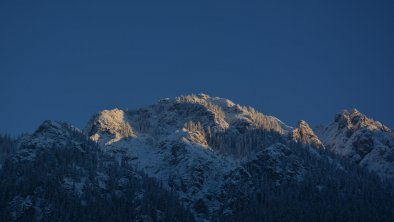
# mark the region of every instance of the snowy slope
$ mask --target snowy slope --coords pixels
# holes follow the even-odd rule
[[[298,142],[312,146],[321,146],[320,142],[304,120],[297,128],[289,127],[275,117],[264,115],[249,107],[243,107],[225,99],[199,94],[162,100],[155,104],[138,110],[124,111],[116,109],[103,111],[93,117],[85,129],[85,133],[93,140],[99,143],[105,151],[111,153],[120,160],[125,160],[142,170],[150,176],[163,182],[164,186],[177,192],[181,200],[198,218],[203,219],[215,215],[232,212],[231,204],[251,191],[252,183],[251,175],[245,170],[244,166],[249,166],[252,162],[259,163],[258,167],[268,172],[275,168],[275,174],[272,178],[280,180],[286,178],[300,179],[302,168],[300,161],[295,161],[295,165],[289,164],[284,166],[277,164],[276,160],[260,162],[256,161],[256,153],[263,151],[267,159],[279,159],[288,144],[292,142]],[[279,143],[283,145],[270,146]]]
[[[335,116],[334,122],[325,127],[323,126],[316,129],[317,134],[323,143],[325,147],[335,153],[345,157],[354,162],[384,177],[394,178],[394,137],[392,132],[390,129],[379,122],[369,118],[358,111],[358,110],[354,109],[350,111],[345,110]]]

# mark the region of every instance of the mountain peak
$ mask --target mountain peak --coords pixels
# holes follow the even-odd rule
[[[369,118],[365,115],[356,109],[354,107],[351,111],[345,110],[335,116],[335,120],[334,120],[338,125],[339,129],[343,129],[346,128],[355,130],[356,129],[364,128],[368,128],[372,130],[379,130],[384,132],[388,132],[391,130],[390,129],[379,122]]]
[[[227,99],[217,97],[213,97],[200,93],[168,99],[163,99],[156,103],[149,106],[134,110],[129,110],[125,111],[117,109],[103,111],[94,116],[89,122],[84,132],[93,140],[102,144],[110,144],[126,138],[163,138],[170,136],[190,138],[194,138],[192,141],[211,141],[211,146],[216,146],[218,141],[214,142],[209,138],[215,135],[241,135],[252,130],[257,130],[276,133],[282,135],[289,133],[292,128],[286,125],[278,119],[274,117],[265,115],[250,107],[241,106]],[[192,136],[188,137],[180,134],[196,133],[195,129],[198,129],[198,140]],[[194,129],[187,130],[183,130],[186,125]],[[199,145],[207,146],[206,142]],[[201,138],[204,134],[205,139]]]
[[[180,96],[175,98],[175,101],[179,103],[196,103],[202,105],[209,105],[207,104],[215,105],[221,108],[225,108],[224,109],[237,105],[235,103],[230,100],[224,98],[216,97],[212,97],[208,95],[203,93],[198,93],[200,94],[193,94],[184,96]]]
[[[34,133],[34,134],[45,133],[61,133],[61,131],[63,131],[67,129],[72,128],[76,130],[78,130],[78,129],[65,122],[60,121],[46,120],[45,120],[38,128]]]
[[[394,156],[394,137],[392,134],[390,129],[379,122],[368,117],[356,109],[352,109],[351,111],[345,110],[335,116],[334,122],[324,128],[320,128],[318,133],[321,140],[324,144],[326,148],[337,154],[344,156],[354,162],[366,167],[368,169],[386,177],[394,177],[394,162],[392,157]]]
[[[297,124],[298,127],[306,127],[310,128],[309,124],[304,120],[300,120]]]
[[[303,144],[309,144],[317,148],[324,148],[323,144],[321,142],[317,136],[316,136],[311,128],[307,122],[303,120],[300,120],[297,125],[297,127],[293,129],[292,136],[293,140],[294,140]]]
[[[35,156],[37,150],[52,148],[64,147],[68,144],[79,144],[78,140],[82,138],[86,138],[80,130],[65,122],[47,120],[42,123],[34,133],[30,135],[26,135],[20,138],[19,143],[20,148],[27,148],[25,149],[21,149],[22,152],[18,154],[16,160],[32,160]],[[30,152],[24,152],[28,150]]]

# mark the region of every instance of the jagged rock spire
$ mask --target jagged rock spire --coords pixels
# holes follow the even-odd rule
[[[317,136],[316,136],[311,128],[307,122],[303,120],[300,120],[297,125],[297,127],[293,130],[292,135],[293,140],[297,142],[299,142],[303,144],[309,144],[314,147],[317,148],[324,148],[323,144],[321,142]]]

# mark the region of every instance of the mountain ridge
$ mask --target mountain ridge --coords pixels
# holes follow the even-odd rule
[[[277,118],[260,113],[250,107],[241,106],[229,100],[204,94],[198,94],[167,99],[163,99],[156,103],[136,110],[122,110],[118,109],[104,110],[92,116],[82,131],[64,122],[44,121],[36,131],[19,139],[19,149],[13,154],[7,154],[15,161],[11,164],[16,165],[32,161],[43,152],[55,152],[60,147],[71,147],[82,152],[86,148],[86,144],[77,141],[93,141],[99,150],[113,159],[114,163],[132,167],[135,172],[143,172],[148,177],[160,182],[163,188],[176,194],[181,205],[188,209],[197,221],[211,221],[224,215],[226,219],[242,211],[241,203],[248,204],[255,202],[255,193],[264,193],[269,196],[275,194],[267,193],[266,187],[290,187],[316,183],[316,187],[309,189],[312,197],[329,188],[341,183],[340,178],[351,178],[358,179],[357,174],[368,179],[374,185],[368,185],[363,182],[359,185],[343,184],[348,190],[356,189],[367,192],[369,186],[381,186],[379,180],[361,170],[364,168],[375,173],[384,179],[390,179],[394,168],[390,156],[393,151],[391,130],[380,123],[369,119],[356,110],[345,111],[335,117],[334,122],[323,128],[312,129],[306,121],[300,120],[295,127],[288,126]],[[369,141],[374,141],[373,145],[379,144],[374,152],[380,154],[363,161],[354,161],[354,155],[336,151],[347,142],[342,138],[352,138],[350,150],[356,149],[359,153],[364,154],[365,144],[370,145]],[[349,160],[350,167],[336,159],[335,154]],[[320,184],[320,174],[333,179]],[[85,180],[80,180],[76,185],[84,187]],[[340,194],[353,198],[353,192]],[[380,159],[381,150],[386,151]],[[97,182],[99,187],[106,183]],[[363,167],[358,169],[354,164]],[[76,193],[83,194],[81,189]],[[62,182],[70,183],[68,179]],[[257,207],[262,202],[256,202]],[[288,200],[298,204],[295,200]],[[370,150],[364,157],[369,155]]]

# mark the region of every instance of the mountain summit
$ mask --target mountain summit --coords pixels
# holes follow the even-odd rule
[[[354,108],[352,111],[345,110],[335,116],[334,121],[325,127],[321,127],[315,131],[327,149],[352,161],[368,169],[377,173],[382,176],[394,178],[394,135],[390,129],[379,122],[369,118]]]

